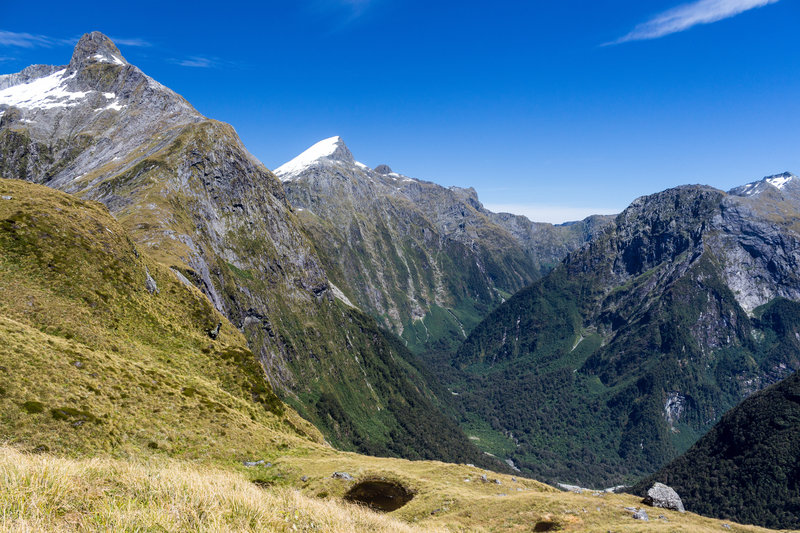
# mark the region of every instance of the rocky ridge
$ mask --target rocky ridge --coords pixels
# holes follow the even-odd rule
[[[787,175],[769,178],[727,193],[705,186],[683,186],[638,199],[595,239],[569,256],[547,278],[514,296],[479,325],[453,358],[454,373],[450,385],[465,409],[489,421],[496,432],[515,436],[510,456],[519,467],[546,479],[572,483],[615,484],[653,471],[680,453],[711,428],[721,415],[753,392],[782,379],[800,367],[800,322],[795,322],[793,309],[800,297],[797,262],[800,257],[800,199],[796,194],[798,179]]]
[[[336,284],[354,304],[377,318],[418,351],[447,348],[456,345],[488,311],[518,290],[539,278],[570,251],[578,248],[608,221],[609,217],[593,217],[584,221],[558,226],[532,222],[524,217],[489,212],[479,201],[474,189],[448,188],[393,172],[387,164],[372,169],[357,161],[339,136],[321,141],[274,171],[283,182],[288,198],[321,254],[325,268]]]

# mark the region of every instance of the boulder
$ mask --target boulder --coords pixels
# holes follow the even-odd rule
[[[648,521],[649,521],[649,517],[644,509],[640,509],[633,514],[633,518],[637,520]]]
[[[354,480],[353,476],[346,472],[338,472],[338,471],[333,473],[331,477],[335,479],[339,479],[348,481],[352,481]]]
[[[643,499],[643,503],[655,507],[669,509],[685,513],[685,509],[681,499],[675,490],[664,484],[657,482],[647,491],[647,496]]]

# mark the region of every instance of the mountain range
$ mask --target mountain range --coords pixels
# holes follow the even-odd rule
[[[403,520],[443,520],[447,527],[465,527],[474,515],[490,521],[496,507],[539,531],[619,526],[627,496],[613,496],[616,512],[604,504],[576,518],[540,483],[489,472],[519,472],[549,482],[602,486],[666,480],[685,494],[688,509],[773,527],[794,527],[796,465],[789,459],[768,467],[769,458],[793,458],[795,372],[800,366],[800,179],[786,172],[727,191],[691,184],[637,199],[620,215],[552,225],[485,209],[472,188],[446,187],[358,162],[340,137],[327,138],[272,172],[247,151],[231,126],[202,116],[186,100],[128,63],[111,39],[95,31],[81,37],[67,66],[36,65],[0,78],[0,328],[5,341],[0,349],[0,436],[20,450],[61,456],[168,457],[243,468],[262,487],[288,483],[325,500],[334,496],[374,505],[381,498],[412,498]],[[339,453],[331,447],[373,455],[463,464],[414,463]],[[331,474],[333,461],[359,471],[360,482],[340,470]],[[669,515],[669,519],[697,531],[695,519]],[[274,472],[253,459],[260,455],[281,466]],[[730,497],[730,505],[708,503],[722,493]],[[525,492],[544,505],[531,511]]]
[[[617,485],[653,471],[688,448],[726,412],[750,394],[793,373],[800,365],[800,348],[794,314],[798,293],[800,179],[785,173],[726,192],[703,186],[682,186],[636,200],[593,240],[569,256],[544,279],[519,292],[480,323],[452,358],[451,390],[458,392],[464,411],[477,414],[498,433],[507,437],[514,462],[541,478],[576,483]]]
[[[383,326],[400,336],[415,353],[455,348],[491,309],[547,272],[569,252],[577,249],[610,221],[610,217],[595,216],[579,222],[561,225],[532,222],[525,217],[490,212],[482,206],[473,188],[446,187],[394,173],[387,164],[371,169],[356,160],[339,136],[323,140],[274,171],[283,183],[288,198],[320,254],[325,270],[351,302],[378,319]]]

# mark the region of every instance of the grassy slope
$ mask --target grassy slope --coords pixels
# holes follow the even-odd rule
[[[319,443],[319,433],[288,409],[267,389],[241,334],[219,315],[199,292],[180,283],[171,272],[139,252],[103,206],[25,182],[0,180],[0,209],[0,339],[0,438],[13,446],[0,447],[0,527],[4,530],[252,530],[400,531],[413,529],[403,523],[420,523],[425,532],[439,526],[454,530],[529,530],[532,523],[549,522],[574,530],[642,530],[623,508],[637,504],[632,496],[563,494],[534,481],[494,474],[470,466],[376,458],[336,451]],[[330,478],[333,471],[348,471],[358,479],[379,477],[398,480],[417,493],[411,503],[386,518],[345,505],[338,500],[353,483]],[[650,530],[719,530],[719,522],[665,512],[670,521],[649,524]],[[266,459],[273,464],[247,469],[240,462],[247,459]],[[212,341],[204,330],[223,322],[220,336]],[[145,287],[148,271],[160,290],[152,295]],[[501,484],[481,482],[481,474],[501,480]]]
[[[722,528],[722,522],[697,515],[649,508],[650,522],[634,521],[626,507],[639,506],[638,499],[628,495],[560,492],[529,480],[498,476],[501,484],[479,480],[484,471],[465,466],[366,457],[330,451],[303,457],[287,456],[273,467],[278,485],[252,484],[245,473],[168,459],[151,460],[65,459],[47,455],[21,454],[10,447],[0,447],[0,531],[137,531],[148,530],[185,531],[321,531],[340,532],[363,531],[506,531],[671,532],[759,532],[765,529],[728,523],[730,528]],[[401,481],[418,492],[408,505],[386,516],[340,501],[339,497],[354,483],[329,478],[334,469],[348,470],[359,478],[380,477]],[[305,483],[297,478],[302,474],[307,476]]]
[[[305,437],[320,441],[319,433],[281,403],[269,388],[242,335],[217,313],[202,294],[183,285],[173,273],[138,252],[129,237],[100,204],[80,201],[68,195],[19,181],[1,180],[0,195],[12,198],[0,201],[0,339],[0,395],[2,439],[31,447],[63,453],[107,452],[118,455],[144,449],[190,457],[238,458]],[[158,293],[151,294],[145,286],[148,271],[158,285]],[[205,332],[221,322],[223,328],[215,341]]]

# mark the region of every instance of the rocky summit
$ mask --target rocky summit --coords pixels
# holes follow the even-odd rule
[[[373,169],[357,161],[339,136],[321,141],[274,171],[283,183],[288,198],[321,255],[326,272],[351,303],[370,314],[401,337],[416,352],[444,351],[456,347],[488,312],[518,290],[536,280],[571,251],[577,249],[610,221],[610,217],[591,217],[583,221],[558,226],[533,222],[522,216],[492,213],[482,206],[474,189],[442,186],[396,173],[385,163]]]
[[[757,390],[786,377],[800,367],[798,324],[800,237],[797,178],[781,174],[727,193],[705,186],[683,186],[636,200],[593,240],[567,258],[543,280],[516,294],[477,327],[452,359],[451,387],[465,411],[478,415],[495,434],[495,452],[504,451],[517,466],[542,478],[578,484],[614,485],[653,471],[685,450],[714,425],[726,411]]]

